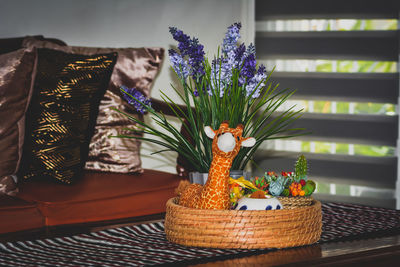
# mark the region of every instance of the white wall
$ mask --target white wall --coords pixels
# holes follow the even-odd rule
[[[217,47],[222,41],[227,26],[238,21],[242,22],[242,40],[248,44],[254,40],[254,0],[132,0],[0,0],[0,38],[15,37],[29,35],[43,35],[47,37],[59,38],[70,45],[105,47],[127,47],[160,46],[168,49],[176,44],[168,32],[168,26],[176,26],[190,36],[196,36],[205,47],[205,51],[211,57],[216,53]],[[154,168],[175,173],[175,155],[170,153],[155,157],[148,154],[158,148],[151,145],[143,145],[142,151],[143,167],[148,168]],[[173,95],[170,85],[171,81],[171,73],[169,69],[169,61],[167,56],[160,73],[153,87],[152,96],[160,99],[160,90]]]

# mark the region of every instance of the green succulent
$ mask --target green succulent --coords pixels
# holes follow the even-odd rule
[[[289,196],[290,192],[289,189],[285,188],[282,193],[282,195],[286,197]]]
[[[281,194],[285,187],[284,183],[285,183],[284,179],[283,177],[279,177],[274,181],[272,181],[269,187],[269,193],[274,196],[279,196]]]
[[[296,179],[306,179],[308,171],[307,161],[304,155],[301,155],[296,162],[295,167],[295,173]]]
[[[303,188],[305,192],[305,195],[308,196],[312,194],[315,190],[316,189],[316,185],[314,181],[310,180],[309,179],[306,183],[306,184]]]

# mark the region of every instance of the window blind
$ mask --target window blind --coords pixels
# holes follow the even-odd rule
[[[266,60],[344,60],[399,61],[399,30],[331,31],[288,31],[280,32],[256,29],[256,36],[257,59]],[[291,99],[307,100],[382,103],[398,104],[399,94],[399,71],[390,73],[346,73],[324,72],[275,71],[271,78],[279,84],[279,88],[291,88],[297,90]],[[398,115],[376,114],[334,114],[306,112],[293,126],[306,128],[312,133],[296,139],[306,141],[326,141],[336,143],[361,144],[375,146],[397,147],[399,121]],[[341,0],[331,1],[305,0],[301,1],[291,0],[272,1],[268,0],[256,0],[256,23],[278,20],[333,19],[399,19],[400,1]],[[310,176],[318,182],[365,186],[375,188],[396,190],[398,157],[397,153],[382,157],[367,155],[322,154],[309,152],[304,154],[310,163]],[[278,151],[265,148],[258,151],[255,157],[255,175],[263,175],[263,171],[270,170],[280,171],[292,169],[299,152]],[[316,194],[316,198],[323,200],[352,202],[393,208],[397,207],[395,194],[379,198]]]

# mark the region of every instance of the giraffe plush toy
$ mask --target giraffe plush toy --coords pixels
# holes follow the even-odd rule
[[[229,122],[222,122],[218,130],[213,130],[210,126],[206,126],[204,130],[207,136],[213,139],[212,147],[213,159],[210,167],[207,183],[203,186],[197,184],[183,185],[180,191],[178,187],[178,192],[181,191],[179,200],[179,204],[190,208],[207,209],[230,209],[229,188],[229,175],[233,160],[238,153],[241,147],[251,147],[255,145],[256,141],[253,137],[245,138],[242,137],[243,125],[239,125],[235,128],[229,128]]]

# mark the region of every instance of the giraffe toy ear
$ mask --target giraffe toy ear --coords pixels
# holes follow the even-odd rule
[[[243,147],[253,147],[256,143],[256,139],[252,137],[248,137],[248,138],[243,139],[241,145]]]
[[[204,130],[207,136],[211,139],[213,139],[215,137],[215,133],[213,129],[209,126],[205,126]]]

